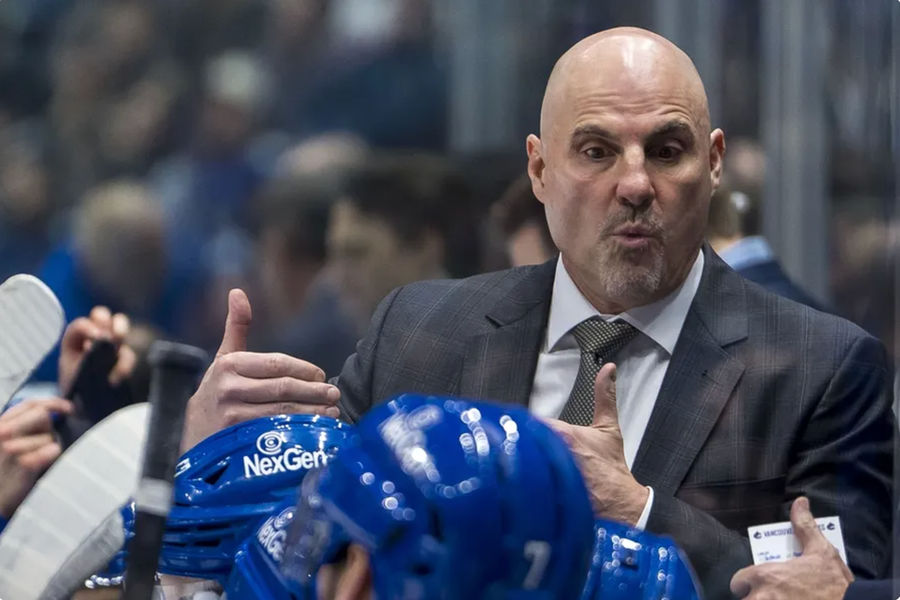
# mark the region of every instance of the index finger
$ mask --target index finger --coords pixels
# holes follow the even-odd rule
[[[11,407],[0,415],[0,423],[6,422],[30,410],[37,405],[43,405],[52,412],[59,412],[67,414],[73,410],[73,404],[68,400],[61,398],[51,397],[45,398],[28,398]]]
[[[92,308],[89,315],[91,321],[105,332],[110,332],[112,327],[112,314],[108,307],[99,305]]]
[[[234,372],[245,377],[260,379],[287,377],[314,382],[325,382],[325,373],[321,368],[307,361],[281,353],[260,353],[243,351],[229,354],[224,359],[232,368]]]
[[[23,435],[50,431],[52,424],[52,413],[57,412],[68,414],[72,412],[73,406],[69,401],[57,398],[37,401],[32,404],[24,411],[0,422],[0,440],[6,440]]]
[[[63,335],[61,346],[65,349],[71,349],[77,351],[82,351],[85,342],[89,340],[100,338],[105,333],[100,327],[90,319],[86,317],[79,317],[72,321],[67,327]]]
[[[130,330],[130,321],[126,314],[121,313],[117,313],[112,318],[111,325],[112,340],[118,344],[122,343]]]

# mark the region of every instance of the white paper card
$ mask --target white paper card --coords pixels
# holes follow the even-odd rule
[[[748,527],[748,532],[754,564],[761,564],[769,562],[782,562],[801,555],[802,549],[794,536],[791,521],[782,522]],[[837,549],[842,560],[846,563],[847,561],[839,516],[815,518],[815,520],[824,537]]]

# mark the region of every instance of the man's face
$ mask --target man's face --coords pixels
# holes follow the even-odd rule
[[[405,243],[385,220],[364,213],[349,201],[339,201],[332,209],[327,239],[329,261],[333,267],[340,287],[349,302],[360,311],[360,316],[367,321],[381,299],[394,288],[428,276],[420,250],[413,244]]]
[[[529,169],[537,197],[544,203],[549,226],[567,269],[580,290],[603,312],[617,312],[656,301],[682,283],[695,259],[703,236],[711,193],[718,180],[718,167],[725,144],[720,130],[710,134],[702,113],[703,107],[672,70],[641,65],[630,69],[600,64],[590,68],[574,67],[552,100],[542,126],[543,141],[529,136]]]

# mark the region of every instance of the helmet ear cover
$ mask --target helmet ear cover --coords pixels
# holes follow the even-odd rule
[[[231,569],[234,556],[239,544],[255,533],[260,523],[284,501],[296,502],[296,490],[308,470],[327,464],[353,428],[334,419],[315,415],[282,415],[253,420],[230,427],[207,438],[184,454],[176,469],[174,485],[174,505],[170,513],[164,534],[158,569],[160,573],[224,581]]]
[[[242,543],[234,558],[234,564],[225,588],[228,600],[257,600],[261,598],[272,600],[317,600],[317,574],[322,566],[342,561],[346,554],[348,542],[342,530],[331,521],[321,518],[321,513],[307,501],[315,496],[315,480],[324,472],[320,469],[309,474],[302,483],[298,501],[285,501],[266,518],[255,533]],[[322,533],[313,544],[306,543],[303,547],[312,551],[302,554],[295,552],[300,545],[296,540],[317,533]],[[318,529],[318,525],[326,526],[324,530]]]

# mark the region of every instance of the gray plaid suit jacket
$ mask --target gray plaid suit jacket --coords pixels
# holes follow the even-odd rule
[[[891,550],[893,437],[888,364],[882,344],[851,323],[769,293],[734,272],[705,246],[705,265],[700,286],[688,314],[632,469],[636,479],[656,491],[647,530],[672,536],[687,553],[704,586],[707,598],[729,598],[728,581],[737,569],[751,563],[747,526],[787,520],[791,500],[806,494],[816,515],[840,515],[850,565],[859,577],[874,578],[885,574]],[[381,303],[368,332],[336,381],[342,391],[341,408],[345,417],[355,421],[374,403],[404,392],[457,395],[527,405],[548,313],[555,261],[540,266],[520,268],[458,280],[420,282],[395,290]]]

